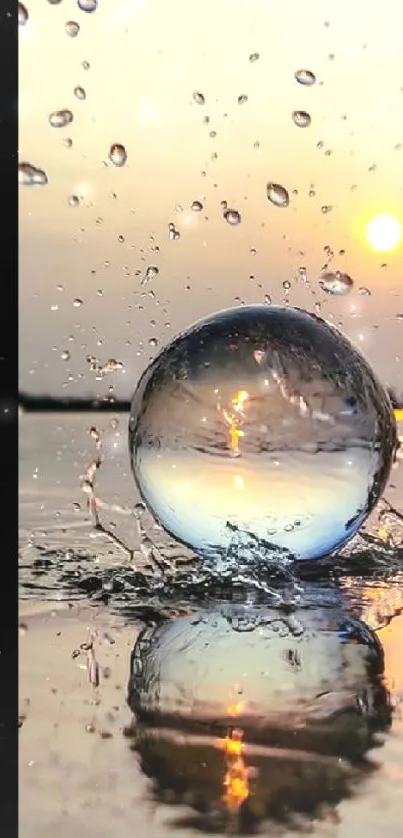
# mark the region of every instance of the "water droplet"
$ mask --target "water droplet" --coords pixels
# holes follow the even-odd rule
[[[371,296],[371,290],[366,287],[365,287],[362,286],[358,288],[358,294],[362,296]]]
[[[399,322],[403,322],[403,313],[400,313],[396,314],[396,320]]]
[[[27,22],[29,18],[28,10],[27,9],[23,3],[19,2],[18,5],[18,25],[20,26],[24,26]]]
[[[63,145],[67,148],[71,148],[73,144],[73,142],[71,138],[65,138],[63,141]]]
[[[295,74],[295,78],[298,83],[304,86],[311,86],[316,83],[316,78],[313,72],[305,69],[300,69]]]
[[[77,85],[74,89],[74,94],[78,100],[85,100],[86,98],[86,93],[83,87]]]
[[[75,298],[73,301],[73,306],[77,308],[82,306],[83,304],[83,300],[80,298]]]
[[[249,55],[249,62],[251,63],[255,63],[259,58],[260,57],[259,53],[255,52]]]
[[[32,186],[46,185],[48,182],[47,176],[44,170],[38,168],[27,162],[21,162],[18,167],[18,179],[19,185]]]
[[[73,121],[73,114],[71,110],[67,109],[61,109],[50,114],[49,119],[49,124],[53,127],[58,128],[65,127]]]
[[[68,198],[68,202],[69,206],[76,208],[77,207],[80,205],[80,200],[78,196],[76,195],[72,195]]]
[[[198,91],[194,91],[193,94],[193,100],[199,105],[204,105],[205,103],[205,99],[204,95],[200,92]]]
[[[289,204],[289,194],[286,188],[279,184],[269,182],[267,185],[267,197],[270,202],[274,205],[278,207],[287,207]]]
[[[121,144],[116,143],[111,145],[109,152],[109,159],[116,167],[120,167],[124,166],[127,160],[127,153],[125,147]]]
[[[69,37],[74,38],[79,34],[80,28],[79,24],[75,21],[66,21],[65,28],[66,32]]]
[[[333,208],[332,205],[322,205],[321,207],[321,211],[323,214],[327,214],[332,211]]]
[[[194,201],[193,201],[191,205],[191,209],[195,212],[201,212],[203,209],[203,205],[200,201],[196,200]]]
[[[97,8],[98,4],[98,0],[77,0],[77,4],[80,9],[81,10],[87,13],[91,13],[94,12]]]
[[[302,128],[310,126],[311,122],[311,117],[309,113],[301,110],[297,110],[292,113],[292,118],[295,125]]]
[[[229,225],[235,226],[241,223],[241,216],[238,210],[229,208],[224,210],[223,215],[224,219],[226,220]]]
[[[141,284],[146,284],[151,281],[155,279],[159,274],[159,268],[153,265],[149,265],[151,266],[148,266],[143,278]]]
[[[90,63],[88,61],[84,60],[82,63],[82,66],[84,70],[89,70],[90,68]]]
[[[161,352],[141,377],[133,399],[129,425],[131,464],[138,489],[152,514],[170,534],[215,564],[239,554],[240,541],[255,545],[252,554],[272,561],[274,548],[287,551],[299,559],[314,559],[327,555],[350,539],[357,531],[381,495],[390,472],[396,441],[388,397],[364,358],[341,333],[316,316],[291,308],[272,306],[247,306],[214,314],[185,331]],[[254,351],[265,352],[264,362],[255,363]],[[250,562],[251,551],[244,548],[242,554]],[[289,528],[297,519],[301,525]]]
[[[151,347],[157,347],[158,343],[158,341],[155,337],[151,337],[148,342]]]
[[[323,291],[330,294],[341,296],[350,292],[354,285],[352,278],[346,273],[337,271],[333,272],[327,272],[322,274],[319,279],[319,284]]]
[[[69,361],[71,357],[70,351],[68,350],[63,350],[60,356],[62,361]]]
[[[291,283],[289,280],[285,280],[283,283],[283,287],[285,291],[289,291],[291,288]]]
[[[179,230],[177,230],[174,223],[170,222],[168,225],[168,229],[169,239],[172,241],[177,240],[180,238],[180,234]]]
[[[271,297],[269,294],[265,294],[264,299],[264,304],[268,306],[271,305],[272,301]]]
[[[247,102],[248,100],[248,96],[244,94],[238,97],[238,104],[241,105]]]

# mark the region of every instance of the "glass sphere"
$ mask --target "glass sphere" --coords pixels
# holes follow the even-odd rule
[[[151,363],[141,378],[133,398],[129,426],[129,444],[133,473],[141,496],[156,519],[175,538],[192,548],[199,556],[218,561],[230,553],[245,538],[257,544],[262,558],[278,547],[299,560],[316,559],[332,553],[354,535],[380,497],[388,477],[396,446],[396,427],[388,396],[365,359],[338,330],[315,315],[288,307],[250,306],[222,311],[198,322],[173,340]]]

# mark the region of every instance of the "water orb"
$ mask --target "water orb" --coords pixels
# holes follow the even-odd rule
[[[244,537],[259,544],[263,560],[275,548],[288,551],[297,559],[316,559],[331,553],[352,538],[380,497],[388,477],[396,446],[396,428],[389,398],[365,359],[336,328],[314,315],[291,307],[247,306],[219,312],[190,327],[159,353],[142,375],[132,401],[129,429],[129,445],[133,474],[142,497],[156,519],[173,536],[193,549],[199,556],[214,561],[240,548]]]

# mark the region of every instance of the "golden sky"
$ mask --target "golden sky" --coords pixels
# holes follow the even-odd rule
[[[47,186],[20,186],[20,387],[38,392],[106,395],[111,385],[119,396],[130,396],[138,376],[158,347],[148,345],[151,337],[162,346],[174,333],[205,314],[240,302],[263,303],[266,295],[279,304],[284,298],[283,282],[292,281],[299,267],[306,266],[312,289],[293,281],[287,300],[312,310],[319,301],[323,317],[333,319],[363,349],[384,380],[402,387],[403,316],[403,240],[388,253],[377,252],[366,240],[366,227],[376,216],[386,214],[403,224],[403,5],[395,0],[338,0],[284,0],[279,4],[266,0],[100,0],[93,14],[83,12],[74,0],[63,0],[57,6],[42,0],[27,0],[28,22],[20,28],[20,158],[47,172]],[[328,247],[335,253],[328,269],[346,271],[354,280],[354,291],[339,299],[325,294],[317,285]],[[98,381],[85,360],[90,353],[103,364],[111,357],[122,361],[125,367]],[[289,190],[289,207],[275,207],[265,194],[270,180]],[[50,113],[70,108],[74,120],[63,129],[49,126]],[[112,143],[124,144],[128,162],[119,169],[107,159]],[[223,218],[222,200],[241,214],[241,224],[231,225]],[[293,75],[304,68],[317,76],[313,86],[300,85]],[[291,118],[294,111],[308,111],[312,124],[299,128]],[[76,21],[81,28],[75,39],[66,34],[67,21]],[[150,264],[160,271],[143,287],[141,279]],[[181,237],[170,239],[168,225],[173,224]],[[87,98],[79,100],[73,90],[83,87]],[[200,213],[190,209],[194,200],[203,203]],[[194,92],[203,93],[204,105],[193,100]],[[68,204],[73,194],[81,199],[78,207]]]

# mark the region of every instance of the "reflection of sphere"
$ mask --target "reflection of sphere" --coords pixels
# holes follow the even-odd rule
[[[199,611],[140,634],[132,654],[128,701],[138,720],[136,747],[145,773],[156,781],[157,796],[163,801],[190,804],[199,814],[234,809],[234,795],[238,788],[240,812],[255,818],[287,819],[295,811],[313,813],[323,803],[333,804],[349,794],[351,783],[365,766],[364,755],[374,743],[374,733],[388,726],[390,718],[387,695],[383,682],[383,651],[375,635],[361,621],[347,617],[340,607],[299,610],[289,615],[277,609],[228,605]],[[233,796],[229,798],[228,781],[236,753],[236,776],[244,778],[243,792],[234,783]],[[234,738],[242,745],[234,752]]]
[[[261,546],[285,548],[298,558],[316,558],[328,554],[352,537],[378,499],[388,477],[397,433],[387,396],[365,360],[337,330],[315,316],[294,309],[262,306],[241,308],[220,313],[198,323],[174,340],[151,364],[141,378],[132,403],[129,437],[133,472],[140,491],[149,508],[165,529],[200,555],[209,557],[226,556],[232,547],[238,549],[242,532],[259,541]]]

